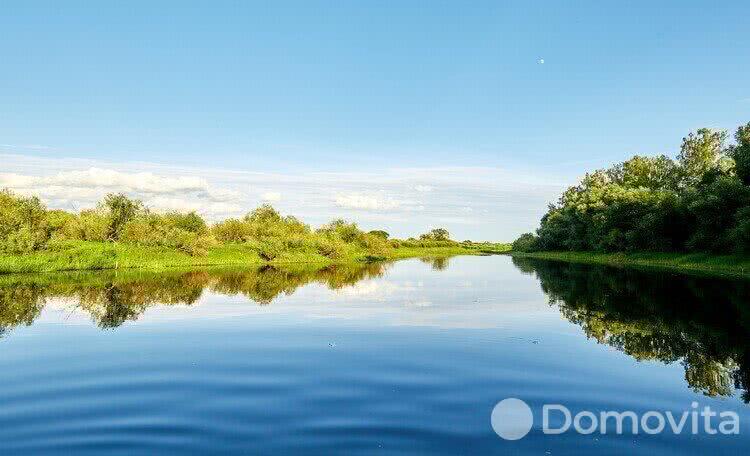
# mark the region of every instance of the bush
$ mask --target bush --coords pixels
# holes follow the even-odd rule
[[[35,197],[26,197],[18,196],[7,190],[2,190],[0,194],[0,251],[13,254],[28,253],[42,248],[50,238],[50,230],[45,226],[46,209],[39,199]]]
[[[237,219],[228,219],[214,225],[211,230],[214,236],[219,242],[230,243],[238,243],[243,242],[247,239],[249,232],[247,225],[243,222]]]
[[[319,233],[336,236],[346,243],[352,243],[359,239],[364,233],[359,229],[355,223],[349,223],[342,219],[337,219],[322,227],[318,231]]]
[[[538,244],[538,238],[534,234],[530,233],[526,233],[522,235],[512,243],[512,250],[519,252],[532,252],[537,250]]]
[[[431,230],[427,233],[420,235],[420,240],[427,241],[449,241],[451,237],[447,229],[441,228],[437,228]]]
[[[122,234],[123,229],[128,222],[138,217],[146,214],[147,210],[141,201],[131,199],[123,193],[114,194],[109,193],[99,205],[100,212],[106,213],[109,221],[107,236],[108,240],[119,240]]]
[[[207,233],[207,224],[201,216],[193,211],[185,214],[174,212],[169,212],[160,216],[161,222],[169,226],[182,229],[182,230],[194,233]]]
[[[387,240],[377,235],[363,234],[360,239],[360,245],[366,249],[370,254],[378,256],[386,256],[390,249],[390,245]]]
[[[172,248],[194,256],[206,255],[215,241],[203,224],[195,222],[196,218],[187,214],[183,216],[170,213],[163,215],[150,214],[131,220],[123,227],[120,241],[127,243],[150,246],[156,246]],[[192,222],[186,225],[185,220]]]
[[[90,210],[88,211],[82,211],[77,220],[77,228],[79,231],[80,237],[73,238],[91,241],[97,241],[102,242],[108,240],[111,223],[109,217],[97,211]]]
[[[387,240],[390,236],[388,232],[381,230],[373,230],[369,232],[367,233]]]
[[[256,248],[260,257],[267,261],[271,261],[275,259],[281,255],[284,251],[282,242],[273,238],[258,242],[258,243]]]
[[[316,240],[316,246],[318,253],[326,257],[331,259],[335,259],[339,258],[344,254],[346,247],[344,243],[340,240],[335,238],[329,237],[321,237]]]

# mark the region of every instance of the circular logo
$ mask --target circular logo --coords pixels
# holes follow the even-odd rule
[[[533,415],[529,406],[522,400],[515,398],[507,398],[497,403],[493,409],[491,416],[491,424],[495,432],[502,438],[506,440],[519,440],[528,434],[533,426]]]

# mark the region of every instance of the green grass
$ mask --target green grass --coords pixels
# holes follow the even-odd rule
[[[676,271],[704,275],[741,277],[750,278],[750,256],[724,255],[716,255],[700,253],[610,253],[588,252],[508,252],[514,256],[580,263],[600,264],[621,267],[651,268]]]
[[[434,257],[458,255],[477,255],[506,252],[510,245],[502,244],[481,244],[426,247],[405,246],[397,248],[391,248],[384,254],[374,255],[363,249],[352,251],[345,256],[333,259],[307,251],[284,251],[276,258],[269,262],[261,258],[253,246],[246,244],[226,244],[213,248],[204,256],[191,256],[175,250],[163,247],[148,247],[129,244],[78,241],[70,241],[55,246],[55,248],[22,255],[0,255],[0,274],[17,273],[144,268],[154,270],[178,267],[218,266],[237,266],[271,264],[340,264],[417,257]]]

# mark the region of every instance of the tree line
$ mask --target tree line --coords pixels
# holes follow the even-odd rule
[[[389,233],[383,230],[363,231],[354,223],[339,219],[315,229],[291,215],[283,215],[269,205],[263,205],[239,218],[231,218],[210,225],[196,212],[172,212],[160,213],[151,210],[140,201],[123,194],[108,194],[95,208],[73,213],[62,210],[49,210],[38,198],[18,195],[7,189],[0,191],[0,254],[18,255],[41,251],[63,250],[72,244],[85,242],[111,243],[169,248],[195,256],[206,255],[211,248],[227,244],[242,244],[255,251],[264,260],[271,261],[283,253],[293,252],[302,256],[316,255],[333,259],[349,257],[364,253],[373,257],[386,256],[391,249],[403,247],[436,247],[461,245],[451,239],[447,230],[440,227],[423,234],[418,239],[410,238],[405,240],[391,239]]]
[[[636,156],[612,167],[586,174],[579,184],[568,188],[555,204],[551,204],[535,233],[522,234],[512,245],[515,251],[612,251],[707,252],[729,254],[750,254],[750,123],[737,128],[733,143],[727,144],[727,132],[703,128],[684,137],[676,160],[664,155],[654,157]]]

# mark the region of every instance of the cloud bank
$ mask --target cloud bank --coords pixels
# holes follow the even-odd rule
[[[535,227],[550,201],[554,201],[565,185],[539,175],[497,168],[468,167],[395,168],[363,172],[311,173],[263,173],[239,170],[211,169],[143,163],[110,163],[97,160],[55,159],[21,155],[0,154],[4,172],[0,173],[0,186],[27,195],[37,195],[51,207],[75,210],[92,207],[108,192],[122,192],[142,200],[154,210],[197,211],[212,221],[241,215],[264,203],[270,203],[283,212],[298,216],[315,227],[336,218],[356,220],[364,229],[384,228],[396,236],[412,236],[438,226],[448,228],[457,239],[507,240]]]

